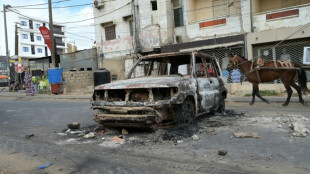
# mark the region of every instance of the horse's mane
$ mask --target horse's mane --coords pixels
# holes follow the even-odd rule
[[[246,61],[248,60],[243,56],[239,55],[238,55],[240,57]]]

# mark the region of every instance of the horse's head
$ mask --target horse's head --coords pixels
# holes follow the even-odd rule
[[[226,69],[230,71],[235,68],[238,64],[238,60],[237,59],[238,55],[236,54],[232,54],[230,58],[229,59],[229,63],[227,64],[227,68]]]

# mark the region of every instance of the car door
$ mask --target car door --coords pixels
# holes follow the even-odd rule
[[[209,74],[211,72],[213,73],[211,77],[209,78],[211,85],[212,90],[214,94],[214,108],[215,106],[216,108],[220,101],[220,90],[219,92],[220,86],[220,82],[221,72],[219,68],[219,65],[215,58],[210,58],[212,59],[206,60],[209,70]]]
[[[198,89],[198,95],[199,111],[201,112],[205,112],[207,111],[214,106],[214,89],[213,80],[209,78],[210,76],[209,72],[207,70],[205,59],[201,57],[196,57],[195,70],[195,75],[197,83]]]

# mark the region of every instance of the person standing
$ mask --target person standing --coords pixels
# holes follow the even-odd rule
[[[285,48],[283,48],[282,51],[282,55],[281,55],[279,60],[284,61],[292,61],[290,55],[288,54],[287,53]]]
[[[34,92],[34,87],[32,81],[32,76],[28,70],[28,68],[26,68],[24,80],[26,87],[26,95],[29,96],[34,96],[35,90]]]

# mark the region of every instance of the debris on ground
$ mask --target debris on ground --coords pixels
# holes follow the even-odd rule
[[[25,138],[28,139],[29,139],[35,135],[33,134],[28,134],[30,135],[26,135]]]
[[[122,135],[128,135],[128,133],[127,129],[122,129]]]
[[[84,134],[84,138],[91,138],[95,137],[95,133],[93,132],[91,132],[89,133],[85,135]]]
[[[192,140],[197,141],[200,139],[199,136],[198,136],[194,134],[192,137]]]
[[[298,137],[306,137],[308,133],[309,135],[310,131],[310,130],[306,128],[303,124],[296,122],[294,124],[293,122],[290,126],[292,130],[293,129],[294,131],[293,136]]]
[[[179,144],[183,143],[183,140],[178,140],[177,143]]]
[[[65,133],[58,133],[58,135],[63,136],[67,136],[67,134]]]
[[[187,124],[183,124],[185,125],[180,125],[167,130],[163,133],[162,134],[162,139],[165,140],[176,140],[174,141],[180,140],[187,137],[191,137],[194,133],[198,132],[198,127],[196,126],[191,125]]]
[[[41,165],[37,168],[42,169],[44,169],[54,164],[50,162],[47,163],[42,165]]]
[[[79,129],[80,127],[80,123],[78,122],[74,122],[71,124],[69,124],[66,126],[70,129]]]
[[[221,150],[218,150],[218,155],[222,156],[226,156],[227,154],[227,150],[223,149],[219,149]]]
[[[70,131],[70,134],[78,134],[85,133],[85,131]]]
[[[124,142],[124,139],[123,139],[119,137],[116,136],[112,138],[113,141],[120,144]]]
[[[258,133],[252,132],[235,132],[234,135],[236,138],[261,138]]]

